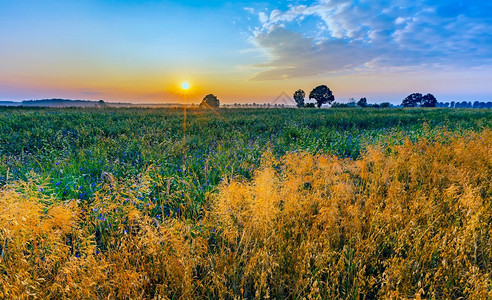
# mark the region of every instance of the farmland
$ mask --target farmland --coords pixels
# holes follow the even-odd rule
[[[1,108],[0,116],[0,298],[197,298],[378,298],[492,298],[491,266],[492,254],[492,112],[488,110],[456,109],[250,109],[188,110],[185,123],[183,109],[157,109],[117,108],[85,109]]]

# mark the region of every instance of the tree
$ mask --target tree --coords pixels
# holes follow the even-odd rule
[[[209,107],[214,108],[218,108],[220,104],[219,100],[218,99],[215,95],[211,94],[209,94],[205,96],[203,100],[200,104],[200,108]]]
[[[317,103],[319,109],[322,105],[326,103],[331,104],[335,99],[335,98],[331,90],[325,85],[320,85],[315,88],[311,91],[309,95],[309,99],[315,99]]]
[[[415,107],[419,106],[422,101],[422,94],[418,93],[414,93],[409,95],[403,100],[402,105],[404,107]]]
[[[437,99],[431,94],[429,93],[422,97],[421,104],[420,106],[423,107],[436,107]]]
[[[382,102],[380,105],[381,108],[387,108],[391,107],[391,103],[387,102]]]
[[[108,106],[107,105],[104,100],[99,100],[96,105],[97,106],[101,108],[104,107]]]
[[[357,103],[357,106],[362,107],[367,107],[367,99],[365,97],[361,98]]]
[[[304,105],[305,92],[301,89],[298,90],[293,93],[293,97],[296,103],[297,103],[297,107],[303,107]]]

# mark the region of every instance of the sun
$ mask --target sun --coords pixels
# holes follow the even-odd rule
[[[190,87],[188,82],[183,82],[181,85],[182,89],[186,90],[190,89],[188,88]]]

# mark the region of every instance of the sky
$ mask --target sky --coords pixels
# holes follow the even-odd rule
[[[64,0],[0,0],[0,100],[14,100],[56,98],[103,100],[110,102],[154,103],[173,102],[199,103],[206,94],[213,93],[224,103],[267,103],[284,93],[291,95],[298,89],[304,89],[307,95],[317,85],[326,84],[333,92],[338,103],[366,97],[369,103],[391,102],[398,105],[406,95],[416,92],[434,94],[439,101],[492,101],[492,2],[481,0],[454,1],[450,0],[416,0],[370,1],[366,0],[272,1],[268,2],[224,1]],[[186,80],[191,88],[185,93],[180,87]]]

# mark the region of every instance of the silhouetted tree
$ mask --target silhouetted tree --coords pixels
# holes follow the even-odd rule
[[[420,106],[423,107],[436,107],[437,99],[431,94],[429,93],[422,97],[422,98]]]
[[[381,108],[387,108],[391,107],[391,103],[387,102],[382,102],[380,105]]]
[[[96,105],[97,106],[103,108],[101,107],[106,107],[107,105],[104,100],[99,100]]]
[[[367,107],[367,99],[365,97],[361,98],[357,103],[357,106],[362,107]]]
[[[315,99],[317,103],[317,107],[319,108],[324,104],[326,103],[331,104],[335,99],[335,98],[331,90],[325,85],[320,85],[315,88],[311,91],[309,95],[309,99]]]
[[[296,103],[297,103],[297,107],[303,107],[304,105],[305,92],[301,89],[298,90],[293,93],[293,97]]]
[[[405,107],[417,107],[422,101],[422,94],[418,93],[414,93],[409,95],[402,101],[402,106]]]
[[[218,108],[220,104],[219,100],[218,99],[215,95],[211,94],[209,94],[205,96],[203,100],[200,104],[200,108],[207,107]]]

